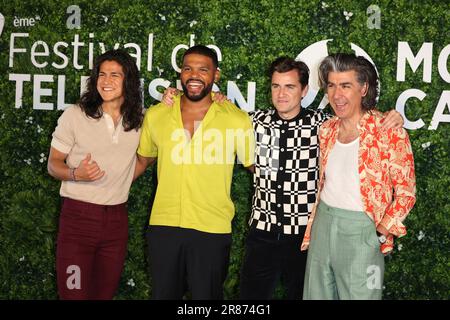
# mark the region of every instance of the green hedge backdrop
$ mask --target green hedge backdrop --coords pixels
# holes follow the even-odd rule
[[[408,235],[396,242],[395,251],[387,258],[384,299],[448,299],[450,295],[449,254],[450,250],[449,159],[450,125],[442,121],[436,130],[427,130],[440,99],[446,98],[444,114],[450,114],[448,84],[438,71],[439,54],[449,45],[449,28],[450,14],[448,1],[423,0],[419,1],[360,1],[354,0],[328,1],[271,1],[267,0],[211,1],[144,1],[80,0],[66,1],[33,0],[21,1],[1,1],[0,12],[4,25],[0,35],[0,289],[0,299],[56,299],[55,248],[60,203],[59,194],[60,183],[48,176],[46,166],[51,136],[62,110],[57,110],[58,75],[65,75],[65,102],[75,102],[79,96],[81,76],[89,75],[88,60],[90,45],[95,57],[100,53],[100,41],[108,50],[114,44],[137,43],[142,50],[141,69],[146,107],[158,102],[149,95],[148,86],[152,80],[160,77],[169,80],[174,87],[178,75],[171,64],[171,52],[179,44],[189,45],[191,35],[195,35],[194,43],[216,45],[222,52],[222,78],[218,85],[226,92],[227,81],[234,81],[246,100],[248,81],[256,84],[256,108],[263,109],[270,107],[269,88],[266,69],[271,60],[281,55],[296,56],[309,45],[325,39],[333,39],[328,46],[329,52],[350,51],[349,43],[353,42],[366,51],[376,64],[382,81],[379,110],[393,109],[401,92],[413,88],[421,90],[427,95],[422,101],[414,98],[408,100],[405,109],[406,116],[412,121],[422,118],[425,124],[422,128],[409,131],[413,146],[417,173],[417,203],[405,222],[408,228]],[[154,188],[153,174],[150,170],[132,186],[129,202],[130,232],[128,255],[117,299],[149,299],[151,292],[144,235],[148,219],[149,200]],[[236,204],[236,215],[233,221],[233,243],[229,273],[225,287],[225,299],[237,298],[239,290],[239,276],[251,196],[251,176],[240,167],[236,167],[231,194]],[[432,42],[431,82],[423,81],[424,63],[414,72],[407,63],[405,81],[396,80],[399,41],[406,41],[415,56],[425,42]],[[34,84],[40,75],[54,75],[54,82],[41,82],[41,88],[51,89],[52,93],[40,97],[40,103],[53,103],[53,110],[37,110],[38,103],[33,102]],[[35,56],[37,63],[49,62],[45,67],[35,67],[29,53],[37,40],[49,45],[49,56]],[[15,108],[17,81],[11,79],[11,74],[30,74],[30,81],[24,81],[22,107]],[[51,65],[65,62],[52,49],[59,40],[69,45],[58,47],[69,58],[67,67],[59,69]],[[73,64],[75,34],[85,46],[79,48],[78,64],[85,66],[79,70]],[[379,28],[369,28],[368,23],[377,17],[368,9],[371,4],[380,8]],[[10,61],[12,34],[29,33],[15,38],[14,47],[27,49],[24,53],[14,53],[12,67]],[[151,72],[147,62],[149,34],[153,34]],[[444,58],[444,69],[449,70],[448,52]],[[78,5],[79,15],[70,9],[70,5]],[[36,45],[36,52],[44,52],[43,45]],[[283,297],[283,291],[278,289],[277,297]],[[318,106],[320,93],[312,107]],[[130,53],[136,53],[136,49],[128,48]],[[176,56],[179,62],[183,50]]]

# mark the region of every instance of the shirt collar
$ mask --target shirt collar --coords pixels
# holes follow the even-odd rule
[[[293,122],[297,121],[300,119],[304,118],[306,113],[302,107],[300,108],[300,112],[294,117],[290,119],[284,119],[280,117],[276,109],[273,110],[272,119],[274,121]]]
[[[370,121],[371,123],[372,115],[373,115],[371,111],[366,111],[359,121],[357,125],[357,128],[359,132],[363,131],[366,126],[367,126]],[[337,130],[339,130],[340,124],[341,119],[337,117],[336,116],[336,120],[335,125]]]
[[[361,131],[364,129],[370,120],[372,115],[372,113],[371,111],[367,111],[362,117],[357,125],[358,130]]]
[[[221,112],[223,107],[219,106],[216,102],[213,101],[213,102],[210,106],[205,116],[202,121],[202,125],[204,126],[206,125],[215,117],[216,113]],[[172,118],[176,120],[177,122],[179,119],[181,126],[182,124],[181,111],[181,95],[174,96],[174,101],[171,114]]]

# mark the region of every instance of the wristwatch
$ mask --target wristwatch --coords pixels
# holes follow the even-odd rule
[[[376,234],[377,232],[378,241],[381,243],[379,244],[383,244],[385,243],[387,239],[385,235],[380,233],[377,230]]]

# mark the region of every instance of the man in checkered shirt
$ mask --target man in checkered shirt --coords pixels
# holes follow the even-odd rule
[[[309,214],[316,199],[318,172],[318,158],[319,154],[318,133],[320,125],[330,117],[321,110],[301,108],[301,100],[308,92],[309,70],[305,63],[286,57],[282,57],[275,60],[270,67],[272,101],[275,109],[259,110],[252,114],[253,125],[256,137],[254,187],[251,216],[249,222],[250,227],[246,241],[246,251],[242,268],[240,288],[240,299],[269,299],[273,296],[278,280],[282,281],[286,289],[286,299],[299,299],[302,295],[304,273],[307,255],[299,249],[305,230]]]
[[[279,279],[285,285],[285,299],[301,299],[302,295],[307,253],[300,249],[309,215],[316,198],[319,168],[318,167],[319,146],[318,135],[320,125],[332,116],[318,109],[301,108],[301,100],[308,92],[309,70],[305,63],[286,57],[280,57],[271,64],[270,69],[272,102],[276,109],[260,110],[251,113],[256,140],[254,175],[254,191],[251,214],[249,221],[250,226],[246,241],[246,250],[241,272],[240,299],[272,299]],[[386,117],[384,125],[388,127],[401,127],[404,121],[398,112],[392,110]],[[162,100],[170,106],[173,102],[171,97],[178,91],[168,88]],[[215,100],[225,99],[223,95],[216,93]]]

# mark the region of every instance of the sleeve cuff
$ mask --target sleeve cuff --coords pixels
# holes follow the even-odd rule
[[[152,158],[156,158],[157,156],[157,152],[147,153],[144,152],[138,149],[137,152],[137,154],[143,157]]]
[[[61,152],[65,154],[68,154],[72,148],[71,146],[68,146],[63,143],[60,141],[54,138],[51,143],[51,146]]]
[[[389,233],[397,237],[401,237],[405,235],[406,233],[406,229],[404,225],[397,219],[386,214],[385,214],[380,223],[379,224],[389,231]]]

